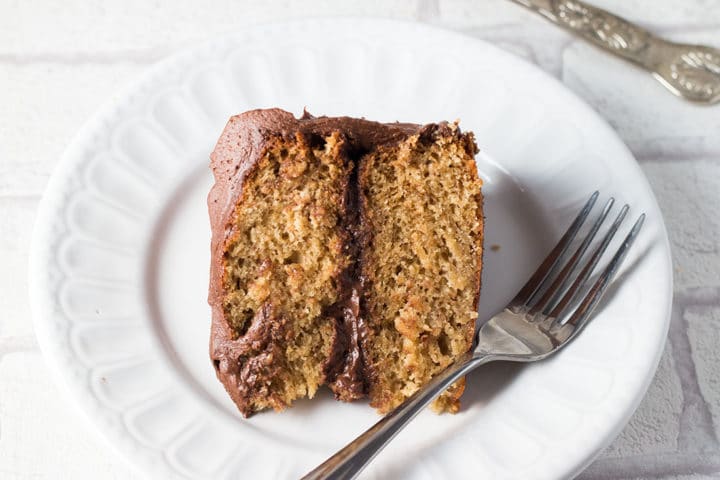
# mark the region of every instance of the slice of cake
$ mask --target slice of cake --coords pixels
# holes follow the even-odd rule
[[[381,124],[360,119],[304,116],[297,120],[289,112],[275,109],[250,111],[230,119],[211,157],[215,183],[208,199],[213,236],[209,302],[213,311],[210,352],[218,377],[244,416],[266,408],[283,409],[299,397],[312,397],[320,386],[327,383],[338,399],[349,401],[370,394],[372,406],[386,412],[470,348],[475,324],[482,252],[482,198],[473,156],[476,150],[471,134],[461,134],[456,125]],[[462,388],[458,383],[435,403],[438,410],[456,411]]]

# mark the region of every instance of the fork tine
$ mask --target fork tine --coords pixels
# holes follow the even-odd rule
[[[623,207],[603,239],[596,249],[592,256],[576,279],[557,305],[553,307],[551,311],[542,312],[550,317],[559,319],[567,306],[571,303],[576,296],[580,288],[583,286],[594,269],[616,233],[620,225],[623,222],[629,207],[626,203]]]
[[[643,224],[645,217],[644,212],[638,219],[618,250],[600,277],[595,283],[576,310],[569,319],[567,323],[574,325],[577,331],[584,326],[590,314],[605,292],[615,274],[625,258],[629,249],[635,240]]]
[[[530,315],[534,315],[545,307],[550,308],[554,305],[563,293],[566,284],[575,269],[592,241],[595,237],[600,227],[606,218],[614,202],[614,198],[611,197],[606,203],[601,213],[580,245],[565,265],[539,300],[533,304],[529,312]]]
[[[523,286],[510,303],[510,306],[517,307],[524,305],[530,300],[555,266],[575,237],[578,231],[588,216],[593,206],[599,195],[599,191],[595,191],[591,196],[561,239],[530,278],[527,283]]]

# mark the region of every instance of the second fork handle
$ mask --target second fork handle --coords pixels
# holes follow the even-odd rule
[[[468,353],[461,359],[433,378],[429,383],[384,417],[369,429],[347,445],[315,469],[304,476],[301,480],[347,480],[355,478],[365,467],[401,429],[435,398],[456,381],[480,365],[498,358],[490,356],[479,356]]]
[[[552,22],[578,35],[605,50],[651,71],[655,70],[662,59],[667,56],[668,42],[656,36],[639,26],[630,22],[623,18],[579,0],[512,0],[537,12]]]

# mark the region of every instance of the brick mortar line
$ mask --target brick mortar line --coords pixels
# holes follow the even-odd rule
[[[717,435],[713,427],[712,415],[706,400],[701,392],[695,363],[688,333],[689,324],[685,317],[688,308],[694,306],[706,306],[718,304],[720,289],[703,287],[684,290],[674,293],[672,315],[669,334],[669,340],[673,349],[674,367],[680,381],[683,394],[683,403],[679,421],[678,449],[682,452],[690,452],[693,445],[704,444],[716,450],[720,446]]]
[[[145,65],[154,63],[183,48],[181,44],[172,48],[156,48],[107,52],[100,51],[90,52],[51,52],[20,54],[4,52],[0,52],[0,64],[15,66],[28,66],[38,64],[55,64],[75,66],[94,65],[113,65],[127,63],[139,65]]]
[[[573,41],[583,41],[562,28],[549,28],[551,29],[537,28],[532,25],[528,25],[523,22],[506,22],[492,25],[477,25],[455,26],[447,25],[447,27],[464,34],[487,40],[499,40],[518,43],[523,43],[529,46],[537,45],[533,42],[528,40],[528,37],[548,37],[567,38]],[[441,21],[436,23],[443,25]]]
[[[705,454],[660,453],[652,455],[643,455],[624,457],[599,459],[578,476],[578,480],[626,480],[630,478],[650,478],[654,479],[675,478],[680,475],[696,474],[709,475],[720,473],[720,455],[713,453]]]
[[[687,307],[692,306],[702,306],[706,307],[711,306],[716,306],[720,307],[720,286],[711,286],[707,287],[693,287],[675,292],[674,299],[675,302],[680,302]]]
[[[118,51],[62,52],[18,53],[5,51],[0,53],[0,64],[23,66],[39,63],[51,63],[71,65],[84,65],[88,64],[107,65],[122,63],[130,63],[143,65],[153,63],[181,49],[185,46],[193,44],[193,40],[189,40],[175,45],[156,46],[145,49],[117,50]],[[415,17],[420,20],[434,23],[443,24],[458,31],[470,34],[473,28],[481,29],[486,35],[482,37],[493,41],[493,35],[503,30],[501,37],[509,41],[513,39],[520,40],[517,35],[523,32],[527,32],[528,22],[520,20],[491,25],[455,25],[442,15],[440,0],[418,0]],[[713,33],[720,30],[720,24],[699,24],[663,25],[643,24],[648,28],[657,33],[697,33],[706,32]],[[549,31],[564,32],[579,43],[584,43],[578,38],[538,17],[539,25],[546,23]],[[545,29],[538,30],[541,34]]]
[[[716,151],[710,150],[705,150],[701,152],[694,153],[689,151],[677,151],[676,153],[658,152],[641,152],[632,151],[638,162],[642,164],[659,164],[675,162],[693,162],[704,161],[706,162],[720,164],[720,149]]]

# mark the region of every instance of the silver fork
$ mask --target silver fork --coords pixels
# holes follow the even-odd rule
[[[625,205],[578,274],[574,273],[613,205],[614,199],[609,199],[588,233],[562,266],[565,255],[600,194],[596,191],[592,195],[558,243],[506,308],[480,328],[475,339],[475,348],[434,378],[425,386],[369,429],[303,478],[307,480],[332,479],[354,479],[362,470],[403,427],[436,397],[457,380],[482,364],[499,360],[519,362],[532,362],[541,360],[558,351],[574,339],[587,323],[591,313],[603,295],[641,229],[646,214],[640,216],[604,270],[593,283],[588,280],[625,217],[629,208]]]

